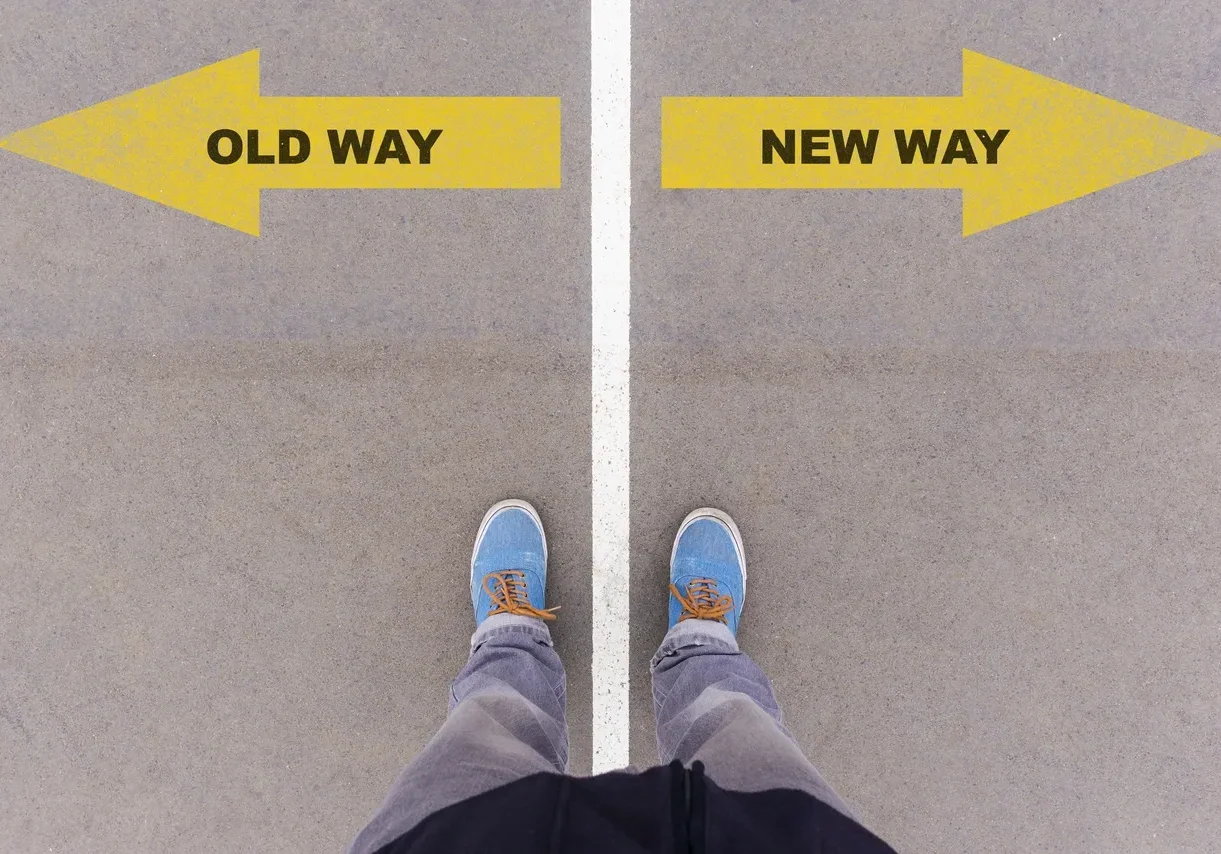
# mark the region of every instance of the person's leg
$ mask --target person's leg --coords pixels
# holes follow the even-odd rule
[[[744,599],[746,568],[740,533],[727,514],[707,508],[693,512],[680,527],[671,560],[670,629],[652,661],[653,687],[660,761],[703,762],[707,776],[724,789],[749,792],[785,787],[805,791],[848,816],[853,814],[804,754],[784,724],[770,681],[756,664],[737,647],[736,630]]]
[[[554,616],[542,609],[545,582],[546,546],[537,512],[525,502],[511,501],[493,506],[481,524],[472,561],[472,591],[477,621],[470,659],[451,686],[448,718],[434,737],[400,774],[379,810],[351,844],[350,854],[371,854],[402,835],[434,812],[492,789],[538,772],[565,773],[569,749],[565,719],[565,675],[544,620]]]

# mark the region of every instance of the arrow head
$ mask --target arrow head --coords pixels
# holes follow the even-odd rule
[[[213,163],[206,154],[209,134],[220,128],[241,128],[252,120],[259,98],[259,52],[252,51],[49,121],[0,140],[0,147],[39,161],[253,235],[259,234],[259,189],[250,172],[239,165],[224,166]]]
[[[973,167],[963,188],[963,232],[966,236],[1221,148],[1220,137],[971,51],[964,51],[963,98],[968,114],[976,118],[978,128],[1011,128],[995,165]]]

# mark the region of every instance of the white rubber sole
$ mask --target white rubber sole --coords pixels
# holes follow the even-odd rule
[[[703,518],[712,518],[724,524],[730,531],[742,569],[744,591],[747,574],[743,541],[739,530],[733,519],[725,512],[716,508],[704,507],[693,511],[686,516],[680,525],[673,544],[670,561],[670,565],[672,569],[680,538],[687,527],[696,520]],[[743,591],[743,605],[745,596]]]
[[[486,512],[477,531],[471,559],[470,581],[473,587],[475,569],[474,564],[484,535],[493,517],[501,511],[508,508],[515,508],[526,511],[538,526],[543,542],[544,566],[547,562],[548,554],[546,537],[541,518],[536,509],[527,501],[520,499],[506,499],[495,504]]]

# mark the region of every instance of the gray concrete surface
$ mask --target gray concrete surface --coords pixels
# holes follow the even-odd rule
[[[589,660],[587,484],[583,480],[587,426],[570,398],[582,395],[586,361],[535,344],[500,341],[448,343],[230,342],[149,345],[57,343],[6,347],[1,354],[5,540],[0,562],[5,592],[0,620],[0,742],[6,773],[0,776],[0,835],[7,851],[339,851],[380,801],[394,776],[444,719],[447,682],[463,663],[472,622],[466,590],[471,537],[484,509],[509,487],[536,501],[552,531],[552,597],[564,607],[555,637],[566,658]],[[588,765],[588,675],[578,668],[571,675],[576,766]],[[518,358],[537,366],[528,375],[517,368]]]
[[[4,851],[331,851],[345,843],[444,713],[443,685],[461,663],[470,618],[461,589],[471,534],[485,505],[513,491],[538,502],[550,531],[558,643],[569,667],[574,770],[589,765],[588,11],[580,4],[300,4],[287,10],[218,2],[153,12],[147,4],[0,3],[0,134],[258,46],[266,94],[552,94],[564,99],[564,189],[511,193],[266,193],[259,241],[16,157],[0,157],[0,833]],[[878,12],[854,3],[637,3],[634,19],[633,657],[639,677],[665,625],[665,562],[676,524],[694,504],[720,503],[740,520],[753,570],[742,641],[774,677],[792,729],[862,818],[904,852],[1206,852],[1221,838],[1220,642],[1221,358],[1219,157],[1196,161],[962,241],[956,193],[701,193],[658,190],[658,98],[670,94],[955,94],[965,46],[1209,130],[1221,130],[1221,16],[1207,4],[899,4]],[[633,762],[654,760],[646,679],[633,683]]]
[[[254,239],[15,156],[0,157],[0,773],[0,849],[6,852],[337,851],[380,802],[394,775],[443,720],[446,684],[462,663],[473,622],[465,594],[472,536],[486,506],[512,492],[536,501],[551,532],[553,600],[563,606],[556,643],[569,661],[589,660],[589,428],[588,11],[556,3],[482,4],[479,9],[416,4],[322,3],[264,7],[222,2],[169,7],[0,3],[0,134],[259,46],[263,52],[263,89],[268,94],[448,94],[559,95],[564,106],[564,188],[548,192],[265,192],[262,239]],[[590,752],[588,668],[572,667],[573,767],[587,772]]]
[[[1206,129],[1221,130],[1221,16],[1207,3],[1030,4],[906,3],[881,8],[859,3],[640,3],[634,19],[633,474],[634,662],[642,667],[665,626],[665,562],[676,525],[693,505],[720,503],[741,523],[751,572],[741,639],[775,679],[790,724],[832,783],[868,824],[905,852],[1207,852],[1221,839],[1221,635],[1221,486],[1221,362],[1219,157],[1200,159],[963,241],[956,192],[699,192],[658,190],[658,99],[663,95],[953,95],[960,90],[960,49],[968,47]],[[633,759],[654,758],[646,679],[634,683]]]

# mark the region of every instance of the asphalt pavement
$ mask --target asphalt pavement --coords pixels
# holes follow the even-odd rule
[[[258,239],[0,151],[0,767],[0,847],[7,851],[331,851],[341,849],[380,801],[395,774],[439,725],[473,625],[465,586],[471,539],[485,508],[508,495],[534,501],[549,531],[556,644],[568,665],[572,771],[591,770],[590,13],[582,3],[190,5],[0,3],[0,136],[258,47],[264,95],[548,95],[562,98],[562,188],[550,190],[265,191]],[[750,578],[740,641],[773,678],[791,731],[862,820],[903,852],[1209,852],[1221,836],[1221,580],[1221,242],[1221,157],[1204,157],[964,239],[957,191],[663,191],[659,179],[660,98],[669,95],[955,95],[965,47],[1194,126],[1221,132],[1221,15],[1206,2],[1002,6],[994,3],[637,2],[632,7],[631,764],[656,761],[646,664],[666,626],[666,563],[677,524],[696,505],[728,509],[744,531]]]

